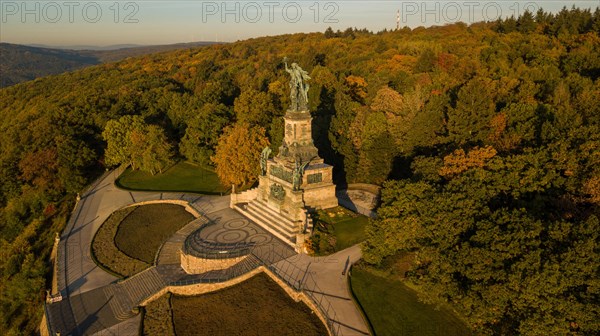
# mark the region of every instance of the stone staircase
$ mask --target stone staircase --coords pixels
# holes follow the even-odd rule
[[[196,219],[185,226],[179,230],[162,246],[157,258],[156,263],[158,265],[163,265],[180,264],[180,254],[179,254],[185,240],[189,235],[200,227],[208,222],[206,217],[202,216],[202,217]]]
[[[289,219],[272,209],[265,203],[259,200],[254,200],[245,204],[237,204],[233,207],[239,212],[250,219],[275,236],[292,247],[295,247],[296,239],[296,235],[299,231],[298,224]]]
[[[116,318],[120,320],[124,320],[136,315],[133,309],[138,306],[141,302],[162,289],[167,285],[155,267],[152,267],[130,278],[104,288],[105,294],[109,299],[109,304]]]

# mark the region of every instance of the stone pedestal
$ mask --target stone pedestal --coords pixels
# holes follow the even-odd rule
[[[282,146],[280,146],[278,155],[268,160],[269,151],[265,150],[261,155],[261,168],[266,173],[259,177],[259,187],[243,194],[237,194],[231,198],[231,206],[241,212],[271,233],[294,247],[299,252],[305,250],[305,242],[311,233],[311,222],[307,214],[310,210],[331,208],[338,205],[335,187],[332,180],[332,166],[325,163],[318,155],[318,151],[313,142],[311,125],[312,119],[308,111],[288,111],[284,117],[285,125],[285,132]],[[238,203],[245,203],[239,208]]]
[[[283,143],[277,156],[267,161],[267,168],[266,175],[259,178],[258,198],[270,207],[285,216],[295,221],[302,221],[306,220],[305,209],[324,209],[338,206],[335,190],[335,186],[332,181],[332,171],[333,167],[325,163],[318,155],[318,151],[313,142],[311,125],[312,119],[308,111],[288,111],[285,116],[285,133]],[[302,174],[302,178],[294,190],[294,171],[299,163],[305,166]]]

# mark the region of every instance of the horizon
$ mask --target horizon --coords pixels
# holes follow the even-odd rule
[[[534,1],[528,2],[506,1],[396,1],[378,0],[369,2],[369,11],[365,13],[365,4],[358,1],[349,0],[341,1],[203,1],[181,0],[169,2],[161,0],[123,1],[109,1],[102,0],[61,2],[41,1],[3,1],[0,6],[0,42],[27,45],[43,45],[47,47],[74,47],[81,46],[101,48],[118,45],[130,45],[143,46],[201,42],[232,42],[258,37],[297,33],[323,32],[329,27],[335,30],[343,30],[350,28],[367,29],[374,32],[395,29],[397,25],[410,28],[438,26],[460,22],[468,24],[521,15],[526,9],[534,13],[541,8],[547,12],[556,13],[565,7],[569,9],[574,6],[581,9],[594,11],[598,7],[599,1]]]

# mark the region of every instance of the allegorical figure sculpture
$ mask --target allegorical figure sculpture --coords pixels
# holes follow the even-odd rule
[[[260,158],[261,175],[264,176],[267,174],[267,162],[269,158],[270,152],[271,154],[271,150],[269,147],[265,147],[261,153]]]
[[[290,111],[306,111],[308,104],[308,94],[309,84],[306,82],[311,79],[308,75],[308,72],[304,71],[297,63],[292,63],[291,68],[288,68],[287,62],[287,58],[284,58],[285,67],[286,71],[290,74],[291,79],[289,84],[291,92],[290,94],[291,102]]]
[[[309,161],[302,164],[300,158],[296,157],[292,180],[293,188],[295,191],[299,190],[302,183],[302,179],[306,166],[311,162]]]

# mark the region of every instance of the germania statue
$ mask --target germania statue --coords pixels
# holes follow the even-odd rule
[[[311,79],[308,75],[308,72],[304,70],[296,63],[292,63],[291,68],[288,68],[287,62],[287,58],[284,58],[285,67],[286,71],[290,74],[291,79],[289,84],[291,92],[290,93],[291,102],[290,111],[307,111],[308,101],[308,96],[309,84],[306,82]]]

